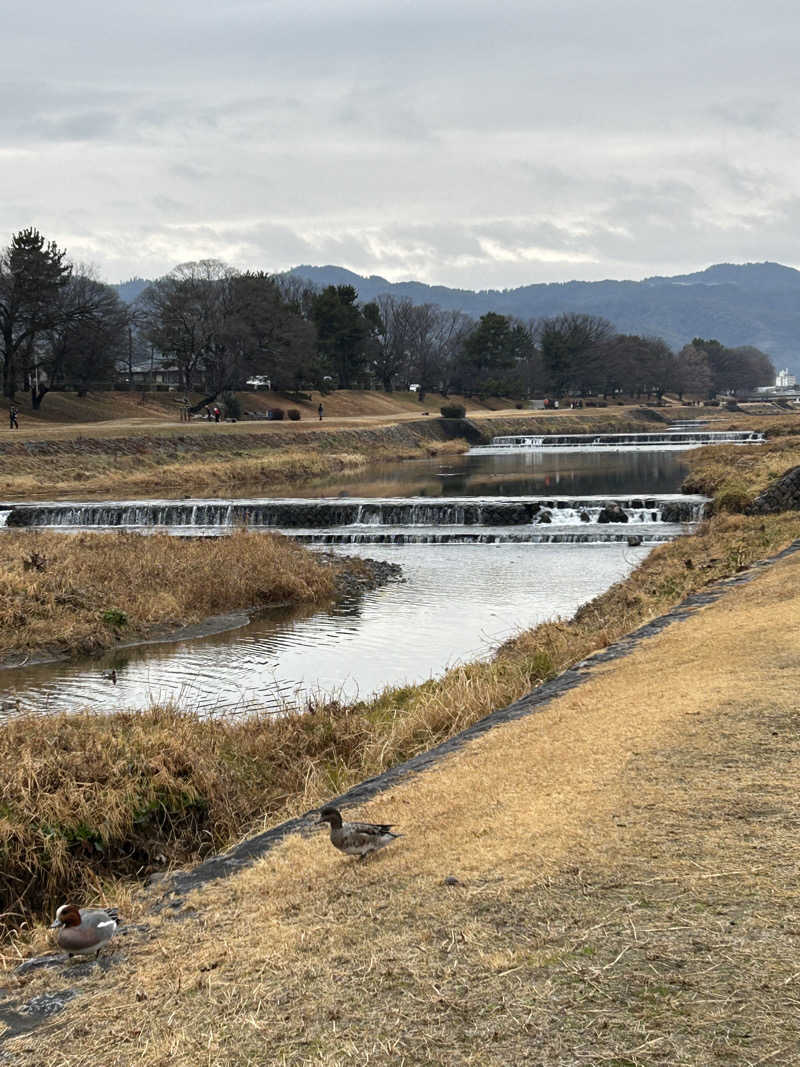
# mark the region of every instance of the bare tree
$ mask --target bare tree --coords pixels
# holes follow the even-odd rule
[[[139,304],[143,311],[146,335],[165,360],[174,362],[179,370],[183,386],[188,391],[192,388],[196,374],[201,369],[204,359],[212,356],[215,337],[219,330],[221,318],[221,299],[216,283],[227,278],[234,272],[228,267],[216,259],[181,264],[168,274],[151,285],[140,295]]]
[[[613,335],[613,326],[604,318],[583,314],[565,313],[555,317],[542,320],[538,325],[537,337],[550,387],[557,397],[569,392],[579,392],[585,389],[584,380],[596,372],[595,359],[598,347]]]
[[[55,383],[75,385],[82,396],[93,383],[109,383],[113,378],[117,363],[124,355],[128,321],[128,310],[114,289],[91,276],[91,271],[82,269],[72,275],[57,297],[54,309],[54,326],[39,335],[30,363],[29,371],[32,405],[34,410],[39,408],[45,395]]]

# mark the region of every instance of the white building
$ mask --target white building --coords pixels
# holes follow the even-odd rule
[[[796,376],[789,372],[788,368],[779,370],[775,383],[776,388],[792,388],[796,386],[797,382]]]

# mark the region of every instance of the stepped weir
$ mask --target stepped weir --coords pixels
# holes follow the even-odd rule
[[[758,444],[764,442],[764,434],[754,431],[734,431],[667,430],[657,432],[625,433],[529,435],[494,436],[490,444],[471,448],[469,454],[488,454],[513,450],[592,450],[611,451],[623,449],[633,449],[682,450],[716,444]]]
[[[646,541],[670,540],[704,517],[706,497],[675,494],[652,496],[566,498],[562,497],[391,498],[279,499],[26,503],[0,508],[0,523],[12,528],[75,530],[160,530],[198,536],[228,533],[239,527],[278,532],[310,544],[565,542],[623,541],[634,531]]]

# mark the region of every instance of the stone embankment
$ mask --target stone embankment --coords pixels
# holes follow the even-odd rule
[[[760,494],[746,510],[748,514],[774,514],[785,511],[800,510],[800,466],[795,466],[770,485]]]

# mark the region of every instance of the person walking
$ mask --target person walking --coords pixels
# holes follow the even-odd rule
[[[12,404],[9,408],[9,429],[19,429],[18,418],[18,410],[16,406]]]
[[[324,411],[322,402],[320,403],[318,407],[318,411],[319,421],[323,421],[323,415]]]
[[[215,406],[213,410],[213,414],[215,423],[219,423],[221,415],[220,407]]]

